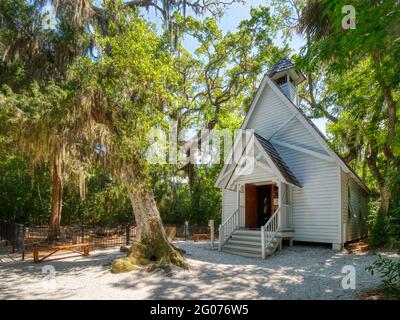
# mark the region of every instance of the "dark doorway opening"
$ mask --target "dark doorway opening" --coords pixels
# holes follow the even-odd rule
[[[271,216],[275,208],[274,203],[275,185],[262,185],[258,186],[252,185],[246,185],[246,195],[245,193],[246,201],[245,210],[246,222],[245,224],[246,228],[259,228],[264,225],[265,225]]]
[[[272,198],[271,185],[264,185],[262,186],[258,186],[257,189],[257,227],[260,227],[266,224],[272,214]]]

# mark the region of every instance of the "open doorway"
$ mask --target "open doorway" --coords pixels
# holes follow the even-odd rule
[[[274,184],[269,184],[267,185],[246,185],[245,192],[245,224],[246,228],[259,228],[264,225],[265,225],[273,213],[275,209],[276,205],[275,205],[277,194],[277,186]]]
[[[264,185],[262,186],[257,186],[257,227],[261,227],[261,226],[266,224],[272,214],[272,198],[271,185]]]

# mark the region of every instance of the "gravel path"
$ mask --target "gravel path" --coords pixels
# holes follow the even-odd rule
[[[110,265],[114,259],[123,255],[116,248],[93,251],[89,257],[72,256],[62,259],[57,258],[39,265],[28,262],[14,262],[0,263],[0,299],[179,299],[356,299],[360,292],[376,287],[379,282],[378,278],[367,273],[364,268],[377,258],[376,253],[366,253],[352,254],[345,252],[335,252],[330,249],[318,247],[297,246],[286,248],[265,260],[245,258],[210,250],[210,244],[206,242],[178,242],[177,245],[187,251],[187,259],[191,267],[190,271],[175,269],[169,277],[159,272],[148,273],[136,271],[124,274],[111,274]],[[353,265],[356,270],[356,290],[343,290],[341,284],[343,276],[341,272],[344,265]],[[43,265],[53,265],[56,271],[54,279],[50,279],[49,274],[42,273]]]

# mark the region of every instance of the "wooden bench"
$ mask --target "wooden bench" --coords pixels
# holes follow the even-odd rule
[[[192,238],[194,241],[205,240],[209,239],[210,238],[209,234],[193,234]]]
[[[59,251],[64,250],[75,252],[80,254],[84,256],[88,256],[89,254],[89,243],[81,243],[83,244],[78,244],[64,245],[48,247],[34,248],[33,251],[33,258],[35,263],[38,263],[43,261],[52,255]],[[48,252],[51,251],[51,253],[41,258],[39,258],[39,253],[40,251],[44,251]],[[75,250],[72,250],[76,248],[81,248],[83,249],[83,253]]]

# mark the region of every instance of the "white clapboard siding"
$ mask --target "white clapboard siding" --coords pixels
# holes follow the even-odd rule
[[[266,86],[263,91],[251,117],[249,120],[245,129],[253,129],[257,132],[263,137],[267,138],[275,132],[280,126],[283,122],[290,118],[294,114],[287,107],[283,106],[282,100],[267,86]]]
[[[349,175],[341,171],[341,202],[342,222],[345,226],[343,228],[345,231],[343,241],[346,242],[354,240],[359,239],[367,235],[367,231],[366,222],[368,211],[368,196],[364,190],[359,187],[353,179],[349,178]],[[349,216],[348,209],[348,188],[350,188],[351,203],[353,210],[353,214]]]
[[[340,220],[340,200],[339,196],[340,186],[338,185],[339,179],[339,171],[336,163],[323,160],[307,154],[284,147],[277,146],[278,151],[282,157],[291,169],[302,185],[302,188],[293,188],[293,227],[295,231],[295,235],[294,240],[301,241],[305,241],[331,243],[335,243],[339,242]]]
[[[327,156],[328,154],[322,147],[320,143],[316,140],[304,126],[298,118],[294,119],[275,135],[274,138],[279,141],[305,148],[322,154]]]
[[[237,209],[237,193],[238,192],[225,189],[223,189],[222,198],[222,223],[224,223]],[[244,195],[244,191],[240,192],[240,202],[242,207],[244,207],[244,202],[245,198]],[[242,215],[242,216],[240,220],[241,224],[240,227],[244,227],[245,218],[244,217],[244,210],[241,211]]]
[[[281,126],[283,124],[294,115],[294,112],[289,109],[269,86],[266,86],[251,117],[248,122],[246,128],[249,129],[253,129],[262,136],[267,139],[277,131]],[[294,118],[282,128],[274,135],[274,139],[280,140],[284,142],[307,148],[314,151],[326,154],[319,142],[315,139],[299,120],[298,118]]]
[[[226,190],[228,189],[223,189],[222,196],[222,223],[226,221],[229,217],[231,215],[236,211],[237,207],[237,195],[236,191]]]
[[[265,171],[267,170],[261,167],[256,164],[254,167],[254,170],[253,170],[247,174],[244,174],[239,176],[235,176],[235,179],[234,179],[236,183],[244,183],[248,182],[250,183],[265,182],[270,181],[268,182],[276,181],[276,175],[271,172]]]

